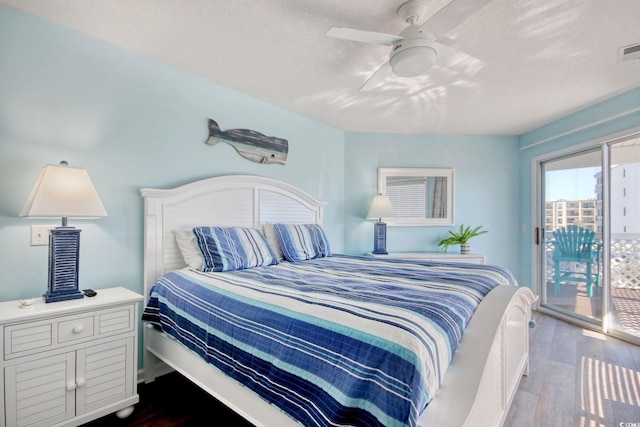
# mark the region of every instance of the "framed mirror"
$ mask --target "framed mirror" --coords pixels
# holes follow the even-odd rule
[[[389,195],[395,212],[395,218],[385,220],[390,226],[449,226],[454,225],[454,170],[450,168],[378,168],[378,193]]]

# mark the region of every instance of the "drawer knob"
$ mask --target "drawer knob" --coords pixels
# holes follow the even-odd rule
[[[71,382],[67,384],[66,389],[68,391],[72,391],[76,389],[76,384]]]
[[[86,383],[85,379],[81,378],[79,379],[77,379],[76,383],[78,388],[80,388],[84,387]]]
[[[75,326],[72,331],[74,334],[78,334],[82,333],[84,329],[82,325],[77,325],[79,326]]]

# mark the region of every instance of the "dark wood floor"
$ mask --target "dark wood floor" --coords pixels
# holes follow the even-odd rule
[[[86,427],[201,427],[209,426],[214,427],[252,427],[252,425],[207,394],[177,373],[172,373],[161,377],[152,383],[138,385],[138,392],[141,400],[135,407],[134,413],[125,419],[120,419],[114,414],[86,424]]]
[[[530,375],[523,378],[504,427],[539,427],[543,426],[580,427],[612,427],[622,425],[640,425],[640,348],[607,336],[580,328],[536,312],[537,327],[531,331],[531,350]],[[150,385],[141,384],[138,389],[141,401],[129,418],[122,420],[112,415],[85,425],[90,427],[151,426],[155,427],[202,426],[252,426],[178,374],[173,373],[163,376]]]

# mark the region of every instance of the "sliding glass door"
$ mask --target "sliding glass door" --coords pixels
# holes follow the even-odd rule
[[[608,236],[609,282],[611,305],[607,326],[615,331],[640,337],[640,137],[611,144],[609,150],[610,207],[609,212],[610,231]]]
[[[634,135],[587,149],[549,157],[539,162],[539,198],[537,206],[538,280],[541,310],[595,325],[603,330],[634,342],[640,342],[640,136]]]
[[[603,319],[601,286],[602,254],[601,216],[598,209],[601,205],[602,161],[601,150],[597,148],[548,160],[541,163],[542,193],[541,213],[542,223],[540,227],[542,271],[541,305],[553,310],[594,323],[600,323]]]

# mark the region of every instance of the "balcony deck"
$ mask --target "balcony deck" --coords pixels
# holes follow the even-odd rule
[[[577,285],[562,284],[558,294],[554,294],[554,283],[551,281],[547,283],[547,300],[548,304],[556,306],[568,311],[574,312],[586,317],[598,319],[602,318],[602,299],[600,294],[596,294],[591,298],[587,297],[586,286],[582,284]],[[640,337],[640,288],[632,288],[612,287],[612,308],[613,322],[621,327],[626,332]]]
[[[640,337],[640,239],[635,236],[623,236],[617,236],[618,238],[613,239],[610,251],[611,257],[611,275],[612,325],[629,334]],[[547,241],[546,250],[547,259],[546,266],[547,303],[589,318],[602,319],[602,295],[600,290],[595,290],[592,298],[588,298],[585,283],[561,283],[559,293],[554,293],[553,270],[553,241]],[[580,269],[579,264],[575,268]]]

